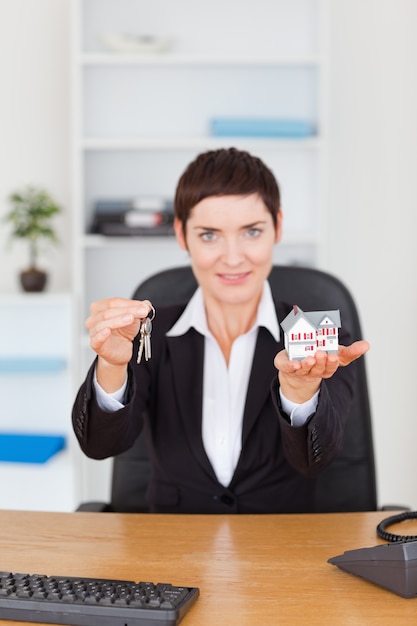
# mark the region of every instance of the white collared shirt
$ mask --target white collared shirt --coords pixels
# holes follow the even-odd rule
[[[278,343],[280,333],[269,283],[265,281],[255,323],[247,333],[238,337],[233,343],[228,366],[219,346],[208,328],[202,291],[199,287],[190,300],[183,313],[171,329],[167,332],[167,336],[179,336],[185,334],[192,326],[205,337],[203,393],[202,437],[205,450],[220,483],[226,486],[230,483],[241,452],[243,412],[259,327],[264,326]],[[300,405],[287,400],[280,391],[282,408],[290,416],[291,424],[300,427],[316,408],[318,393],[306,403]],[[113,394],[106,394],[94,379],[98,403],[103,410],[112,411],[120,408],[126,385]]]
[[[244,408],[259,326],[265,326],[276,340],[279,341],[279,329],[269,284],[265,283],[255,323],[248,332],[240,336],[233,342],[228,366],[217,342],[208,328],[202,290],[198,288],[183,314],[166,335],[175,336],[185,334],[192,326],[205,337],[204,358],[202,436],[205,450],[220,483],[226,486],[230,483],[241,452],[242,426]]]

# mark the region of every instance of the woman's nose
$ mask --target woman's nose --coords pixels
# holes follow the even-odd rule
[[[234,266],[239,264],[242,260],[244,255],[242,246],[239,241],[232,239],[234,240],[226,240],[225,243],[223,256],[225,261],[228,265]]]

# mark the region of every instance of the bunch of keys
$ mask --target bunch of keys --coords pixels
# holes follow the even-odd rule
[[[146,361],[150,360],[151,356],[151,343],[150,338],[152,330],[152,322],[155,317],[155,309],[151,305],[151,309],[146,318],[142,320],[139,332],[140,334],[139,346],[137,358],[137,365],[141,362],[143,352]]]

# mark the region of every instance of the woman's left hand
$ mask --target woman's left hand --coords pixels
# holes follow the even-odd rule
[[[298,403],[302,403],[310,399],[319,389],[322,379],[330,378],[340,366],[345,366],[360,357],[368,351],[370,346],[367,341],[362,340],[355,342],[348,346],[340,346],[337,354],[327,353],[318,349],[314,356],[310,356],[301,361],[293,360],[289,360],[285,350],[280,351],[276,356],[274,360],[274,364],[278,371],[279,381],[282,392],[287,399]]]

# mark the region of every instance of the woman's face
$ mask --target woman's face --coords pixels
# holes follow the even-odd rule
[[[249,195],[228,195],[207,197],[194,206],[187,222],[186,237],[179,219],[175,221],[175,231],[179,245],[189,253],[194,274],[206,298],[213,298],[228,304],[242,304],[258,297],[272,266],[274,245],[281,239],[281,229],[282,213],[278,213],[276,229],[271,215],[258,193]]]

